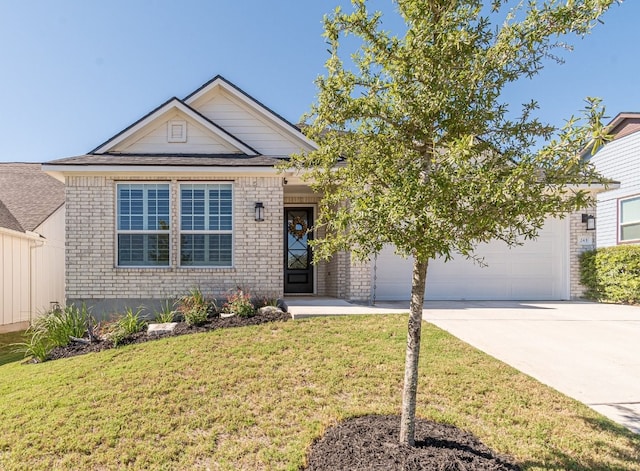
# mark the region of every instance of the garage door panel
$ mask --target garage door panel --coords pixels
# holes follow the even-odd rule
[[[445,263],[442,259],[430,261],[426,291],[426,298],[436,300],[458,300],[463,299],[474,300],[547,300],[566,299],[568,295],[567,276],[568,250],[566,221],[549,219],[536,240],[525,242],[523,246],[509,248],[504,242],[496,241],[480,246],[476,252],[479,257],[483,257],[487,266],[483,267],[461,256],[456,257]],[[375,295],[378,300],[408,299],[410,295],[412,260],[404,259],[394,254],[392,247],[385,247],[377,258]]]

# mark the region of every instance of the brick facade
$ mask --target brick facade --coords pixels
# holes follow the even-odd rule
[[[579,258],[582,253],[596,248],[596,231],[586,231],[586,224],[582,223],[582,214],[586,214],[595,215],[595,208],[593,207],[569,214],[569,264],[570,296],[571,299],[578,299],[583,297],[585,289],[580,282],[580,265]]]
[[[179,183],[178,179],[129,177],[115,178],[100,176],[69,176],[66,181],[67,189],[66,294],[67,302],[86,301],[89,305],[112,304],[128,300],[127,304],[147,300],[159,300],[180,295],[192,287],[200,287],[205,294],[221,297],[228,290],[240,285],[257,294],[282,297],[283,277],[282,269],[283,251],[282,236],[283,214],[283,192],[282,179],[277,177],[197,178],[183,179],[179,181],[232,181],[234,194],[234,268],[195,268],[179,266],[179,216],[178,199]],[[171,190],[171,243],[170,266],[157,268],[116,268],[116,183],[123,181],[142,181],[169,182]],[[257,201],[263,202],[265,209],[265,221],[256,223],[254,206]]]

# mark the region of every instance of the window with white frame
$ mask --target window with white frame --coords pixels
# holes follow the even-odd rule
[[[620,242],[640,241],[640,195],[626,200],[620,200],[619,213],[620,228],[619,232]]]
[[[186,183],[180,185],[180,262],[182,266],[232,267],[233,206],[233,191],[231,183]]]
[[[169,183],[117,183],[117,266],[169,266],[170,213],[169,194]]]

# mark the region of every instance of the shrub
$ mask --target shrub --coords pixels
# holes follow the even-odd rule
[[[116,320],[116,321],[113,325],[113,329],[110,337],[116,347],[121,344],[123,340],[132,335],[143,330],[146,325],[146,321],[142,318],[140,314],[143,308],[141,307],[135,312],[130,308],[126,308],[125,315]]]
[[[585,296],[590,299],[606,302],[636,304],[640,303],[640,246],[631,245],[602,248],[584,253],[580,256],[580,280],[586,289]]]
[[[252,317],[255,313],[255,307],[251,301],[251,297],[249,293],[238,287],[227,295],[227,301],[224,306],[226,312],[237,315],[241,317]]]
[[[190,289],[187,294],[179,298],[178,303],[178,309],[184,317],[185,322],[189,325],[198,325],[204,323],[207,319],[209,308],[211,303],[206,298],[200,289],[200,288],[195,287]]]
[[[32,330],[37,331],[41,331],[46,338],[50,341],[53,347],[68,345],[71,337],[75,337],[80,338],[84,336],[87,330],[95,321],[84,303],[79,309],[76,305],[67,306],[63,309],[59,307],[53,309],[41,317],[37,318],[33,323]]]
[[[55,307],[34,321],[26,333],[28,340],[22,343],[16,344],[16,351],[23,353],[27,356],[31,356],[38,361],[45,361],[50,351],[57,346],[65,346],[69,344],[72,337],[81,338],[95,325],[95,320],[84,303],[80,308],[74,305],[66,306],[65,308]]]
[[[169,300],[165,300],[161,305],[160,310],[155,313],[155,320],[159,323],[168,323],[173,322],[176,313],[173,308],[175,303],[171,302]]]
[[[30,329],[26,331],[27,338],[24,342],[13,344],[14,352],[23,354],[25,358],[29,356],[37,362],[43,362],[47,360],[52,347],[50,341],[44,335],[44,331],[32,331]]]

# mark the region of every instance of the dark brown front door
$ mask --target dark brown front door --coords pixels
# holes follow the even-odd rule
[[[313,277],[312,252],[308,242],[312,239],[312,233],[308,230],[313,224],[313,208],[285,208],[285,222],[284,235],[285,245],[284,276],[285,280],[284,293],[313,293]]]

